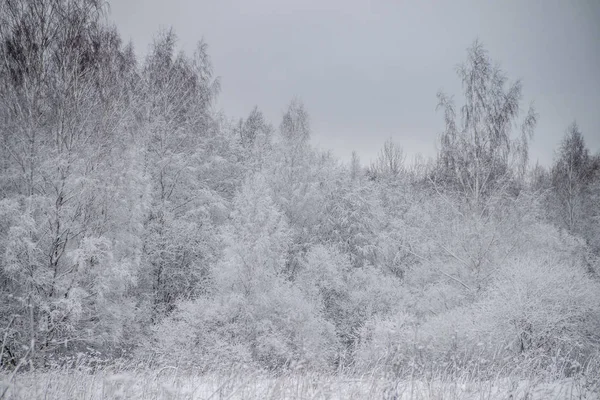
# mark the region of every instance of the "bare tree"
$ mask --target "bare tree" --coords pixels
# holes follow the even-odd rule
[[[574,231],[583,211],[582,208],[582,193],[585,186],[592,178],[592,167],[591,159],[582,134],[579,129],[575,121],[569,127],[560,145],[557,156],[552,169],[552,181],[554,190],[562,210],[561,214],[564,224],[570,231]]]
[[[292,100],[292,101],[283,117],[280,127],[280,131],[284,139],[288,141],[301,144],[303,143],[307,143],[310,138],[310,125],[309,116],[302,102],[296,98]]]
[[[404,165],[405,157],[403,149],[390,138],[384,143],[383,147],[380,151],[376,160],[371,164],[370,173],[375,176],[383,176],[395,178],[404,172]]]
[[[524,173],[528,160],[528,143],[532,136],[538,118],[532,105],[520,126],[520,133],[516,138],[512,136],[513,127],[517,125],[522,94],[522,83],[518,80],[506,87],[508,80],[504,72],[491,59],[481,43],[477,41],[467,50],[467,61],[456,69],[462,83],[465,103],[460,109],[460,118],[458,122],[454,100],[442,92],[438,93],[438,108],[443,108],[446,127],[441,136],[441,146],[438,162],[438,176],[443,180],[456,186],[476,205],[492,192],[502,187],[516,174],[521,177]]]
[[[361,172],[362,166],[361,168],[360,158],[356,152],[357,151],[353,151],[351,160],[350,167],[351,180],[354,181],[359,180],[361,176]]]
[[[255,106],[246,120],[240,120],[237,130],[241,144],[246,148],[251,147],[259,135],[264,135],[269,138],[272,133],[272,126],[266,122],[263,113]]]

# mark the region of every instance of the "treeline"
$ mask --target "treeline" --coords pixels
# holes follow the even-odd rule
[[[105,2],[94,0],[8,0],[0,3],[0,293],[1,365],[9,369],[23,359],[33,367],[57,366],[82,353],[112,360],[121,357],[208,368],[241,363],[269,369],[296,368],[394,368],[440,362],[457,368],[475,363],[483,370],[523,365],[533,359],[544,369],[561,365],[560,374],[577,373],[600,348],[600,156],[591,154],[576,123],[568,128],[551,168],[529,166],[528,148],[538,117],[533,108],[520,116],[522,83],[509,81],[478,41],[473,44],[458,72],[464,92],[459,106],[444,92],[437,97],[446,125],[435,160],[406,161],[400,144],[389,139],[374,164],[364,168],[355,153],[348,165],[311,146],[309,115],[300,101],[292,100],[280,123],[273,127],[256,107],[247,118],[235,122],[212,108],[220,89],[204,42],[199,43],[194,54],[177,53],[174,31],[158,33],[145,60],[140,60],[108,22]]]

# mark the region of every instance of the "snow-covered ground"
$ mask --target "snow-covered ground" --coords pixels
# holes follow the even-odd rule
[[[492,381],[476,381],[472,380],[454,381],[447,379],[401,381],[367,376],[355,377],[336,375],[317,375],[295,374],[277,377],[271,377],[249,371],[220,374],[190,375],[175,369],[168,368],[156,371],[101,372],[93,374],[78,371],[36,372],[27,372],[14,377],[3,398],[2,394],[10,377],[6,375],[1,375],[0,399],[44,399],[53,400],[84,399],[88,400],[111,399],[262,399],[423,399],[577,399],[600,399],[600,387],[587,384],[581,380],[565,380],[550,382],[509,379],[500,379]]]

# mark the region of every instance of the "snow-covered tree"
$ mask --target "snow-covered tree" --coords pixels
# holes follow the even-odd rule
[[[116,172],[126,148],[121,134],[131,117],[131,94],[135,63],[130,49],[123,47],[116,31],[102,24],[103,6],[95,1],[35,1],[4,2],[0,7],[1,65],[0,81],[3,89],[0,130],[4,141],[3,163],[8,180],[2,182],[2,194],[11,198],[19,213],[7,227],[1,265],[10,283],[8,287],[15,301],[11,312],[19,317],[13,327],[18,330],[9,345],[20,350],[26,344],[33,360],[45,360],[53,353],[71,351],[88,345],[101,346],[107,343],[120,345],[124,323],[131,311],[126,295],[135,278],[135,270],[114,243],[122,228],[116,221],[118,200],[112,195],[122,187]]]
[[[444,109],[445,129],[441,136],[441,146],[438,161],[438,179],[455,187],[463,193],[473,204],[478,206],[491,194],[506,188],[512,178],[524,175],[528,160],[528,142],[532,138],[537,118],[535,111],[531,106],[520,125],[520,133],[513,138],[513,129],[518,123],[522,93],[522,85],[519,80],[506,87],[508,79],[503,71],[494,63],[481,43],[477,41],[467,50],[467,61],[458,67],[457,72],[462,84],[465,104],[458,111],[460,118],[457,122],[457,110],[453,99],[442,92],[438,92],[439,108]]]
[[[593,177],[592,161],[585,143],[583,136],[575,122],[569,126],[569,127],[560,145],[552,170],[552,181],[555,194],[561,209],[560,216],[565,227],[572,232],[576,231],[577,226],[581,221],[585,212],[583,199],[586,186],[592,181]]]
[[[277,209],[271,198],[272,193],[263,175],[258,174],[248,178],[234,199],[230,225],[223,228],[222,237],[225,246],[222,259],[212,269],[212,290],[193,302],[182,303],[176,312],[157,328],[157,347],[164,356],[183,358],[185,362],[200,364],[219,358],[225,363],[254,363],[269,368],[278,368],[307,363],[317,366],[326,366],[332,357],[336,342],[332,326],[322,318],[318,307],[286,279],[284,272],[291,235],[285,216]]]

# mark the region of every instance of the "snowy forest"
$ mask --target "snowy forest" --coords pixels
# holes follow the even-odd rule
[[[96,367],[126,362],[151,368],[170,366],[201,373],[240,366],[277,375],[296,370],[332,374],[336,371],[379,371],[387,376],[425,375],[430,371],[474,371],[481,377],[539,373],[560,379],[584,375],[598,385],[600,358],[600,153],[587,147],[578,123],[556,128],[565,134],[555,148],[552,166],[535,165],[527,153],[540,115],[521,99],[528,83],[511,79],[481,42],[466,43],[455,72],[463,92],[433,95],[431,117],[444,121],[434,158],[407,157],[399,140],[383,142],[377,160],[362,162],[356,152],[348,163],[311,144],[310,106],[291,96],[280,121],[267,121],[259,107],[241,119],[215,109],[220,86],[218,71],[213,71],[207,43],[200,41],[192,55],[179,51],[175,30],[158,30],[146,57],[140,60],[112,24],[106,4],[97,0],[9,0],[0,2],[0,371],[8,375],[72,366],[80,362]]]

